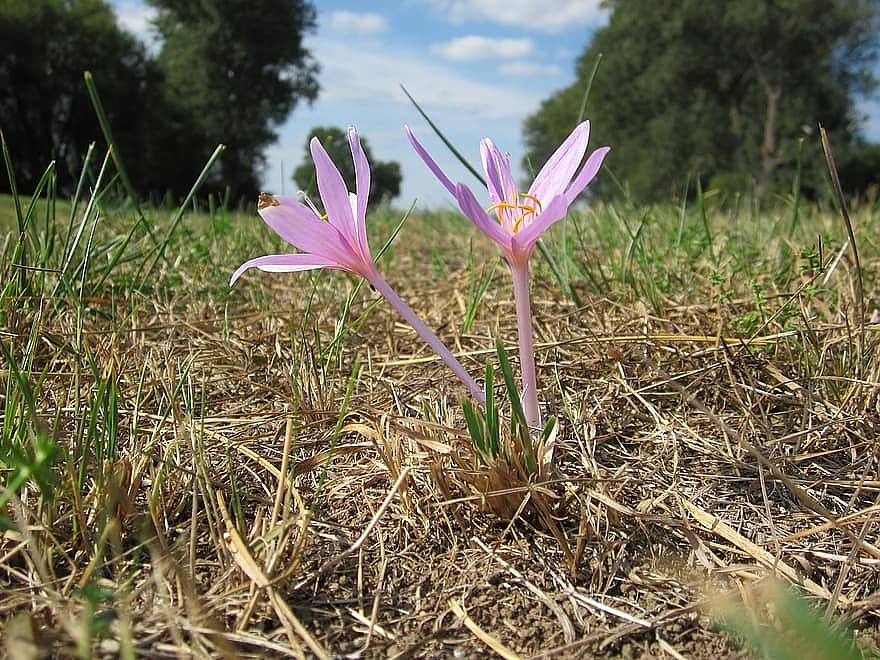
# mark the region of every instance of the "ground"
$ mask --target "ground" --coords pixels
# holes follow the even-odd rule
[[[488,465],[474,456],[458,402],[467,392],[377,295],[344,273],[286,274],[249,273],[231,292],[222,287],[239,260],[224,263],[214,249],[203,270],[184,276],[171,257],[154,278],[175,283],[150,295],[123,288],[82,298],[82,306],[5,304],[5,336],[35,391],[35,430],[50,428],[64,450],[55,497],[43,497],[34,483],[7,495],[7,525],[0,548],[4,637],[9,657],[488,657],[750,657],[739,635],[727,636],[736,617],[766,623],[795,652],[782,615],[790,592],[854,630],[861,651],[874,654],[878,607],[877,475],[878,369],[874,354],[877,325],[853,326],[855,266],[844,258],[818,295],[812,289],[831,268],[831,260],[760,295],[707,295],[717,283],[692,272],[649,296],[602,295],[586,279],[575,283],[576,303],[566,296],[536,253],[533,292],[541,408],[559,420],[545,474],[531,481],[501,460]],[[389,280],[475,375],[482,373],[500,338],[516,357],[516,334],[508,272],[485,244],[454,236],[438,258],[435,236],[413,238],[381,265]],[[493,280],[466,333],[461,331],[481,269],[494,268]],[[875,259],[865,257],[863,285],[873,291]],[[13,391],[22,381],[11,380],[5,408],[15,414]]]

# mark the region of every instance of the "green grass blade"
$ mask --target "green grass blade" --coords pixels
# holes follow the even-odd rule
[[[429,125],[435,133],[449,150],[470,173],[484,186],[486,185],[485,179],[477,171],[447,138],[437,125],[436,125],[403,85],[401,85],[401,89],[416,109]]]
[[[578,114],[578,124],[582,122],[586,115],[586,109],[589,96],[603,56],[600,52],[597,56],[590,74],[589,75],[584,93],[582,97],[581,103]]]
[[[130,179],[112,133],[109,121],[100,98],[94,79],[90,71],[84,71],[84,79],[88,94],[97,116],[99,124],[124,188],[129,197],[138,217],[138,223],[144,227],[155,249],[159,249],[159,244],[141,209],[135,189]]]
[[[17,189],[16,179],[11,157],[3,131],[0,128],[0,147],[3,157],[11,192],[18,228],[20,234],[24,232],[24,218]]]
[[[486,408],[485,420],[486,422],[487,435],[490,445],[490,449],[492,457],[497,457],[500,451],[501,445],[501,428],[498,408],[495,402],[494,387],[494,369],[491,363],[487,363],[485,380]]]
[[[491,284],[495,271],[495,261],[486,267],[482,278],[477,286],[472,288],[470,298],[462,327],[462,334],[470,332],[480,302]]]
[[[315,491],[310,507],[310,511],[314,513],[325,483],[327,478],[328,469],[334,453],[336,445],[341,435],[342,429],[348,410],[350,400],[359,376],[361,363],[359,354],[355,358],[348,381],[345,394],[337,417],[337,423],[330,444],[327,459],[324,463]]]
[[[482,454],[488,454],[486,436],[485,421],[482,417],[480,412],[475,406],[471,400],[465,398],[462,402],[463,414],[465,418],[466,424],[471,440],[472,446]]]
[[[699,178],[696,179],[696,195],[698,210],[704,231],[706,243],[706,249],[708,250],[711,261],[717,268],[718,262],[718,256],[715,251],[714,244],[714,238],[710,227],[709,222],[702,185]]]
[[[155,257],[141,279],[141,287],[151,277],[159,261],[164,260],[168,263],[165,257],[165,251],[191,202],[202,185],[207,178],[213,166],[225,149],[225,145],[220,144],[214,150],[185,198],[178,208],[162,241],[158,243]]]
[[[370,305],[353,321],[345,323],[349,316],[351,306],[364,284],[365,280],[359,279],[353,290],[347,296],[337,323],[337,331],[326,347],[321,351],[319,356],[321,360],[327,360],[339,347],[342,340],[348,335],[350,331],[356,329],[365,322],[380,303],[381,297]],[[390,247],[392,243],[397,237],[414,208],[414,204],[412,204],[381,247],[376,253],[375,259],[377,263]]]
[[[515,381],[512,368],[503,343],[499,340],[496,344],[496,350],[499,360],[502,376],[511,405],[512,411],[512,421],[523,427],[528,428],[526,421],[522,404]]]

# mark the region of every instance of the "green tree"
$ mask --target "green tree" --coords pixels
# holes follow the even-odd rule
[[[309,145],[312,136],[318,137],[328,154],[339,169],[350,191],[355,191],[355,175],[347,132],[339,128],[322,126],[311,129],[305,145],[305,161],[294,170],[292,177],[298,187],[313,196],[316,191],[315,169],[312,159]],[[371,174],[370,199],[375,202],[388,201],[399,196],[402,177],[400,164],[395,161],[378,161],[374,159],[366,138],[361,135],[360,139],[362,147],[370,164]]]
[[[162,170],[142,154],[148,145],[143,128],[154,123],[163,110],[154,100],[159,93],[162,78],[150,61],[142,44],[132,35],[119,28],[110,7],[101,0],[5,0],[0,7],[0,126],[10,147],[18,188],[30,192],[52,159],[56,162],[57,184],[62,193],[74,188],[82,168],[82,162],[90,143],[101,140],[101,133],[84,85],[83,71],[91,70],[98,85],[121,151],[129,152],[133,178],[143,174],[151,177],[147,185],[155,183],[151,173]],[[7,177],[1,177],[0,189],[8,189]]]
[[[601,52],[601,64],[588,98],[586,114],[592,121],[595,142],[614,146],[608,163],[637,200],[667,199],[696,178],[741,190],[752,183],[759,195],[790,187],[802,139],[816,146],[816,125],[820,123],[832,134],[836,147],[858,143],[854,112],[855,96],[873,89],[872,66],[876,59],[878,12],[875,0],[732,0],[728,2],[705,2],[701,0],[606,0],[612,11],[609,24],[597,32],[578,61],[576,82],[545,100],[524,126],[529,164],[540,165],[576,122],[590,75]],[[820,158],[808,159],[807,185],[819,175]],[[600,192],[610,193],[608,179]]]
[[[148,0],[159,11],[155,24],[162,41],[158,59],[167,80],[167,89],[184,115],[193,119],[195,127],[208,149],[219,143],[226,144],[214,185],[229,188],[234,199],[257,194],[260,171],[264,164],[263,149],[277,138],[275,130],[301,100],[312,101],[318,93],[317,65],[303,44],[304,36],[316,28],[315,11],[311,3],[300,0],[206,0],[196,3],[185,0]]]

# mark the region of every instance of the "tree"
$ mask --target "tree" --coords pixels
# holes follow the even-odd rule
[[[350,191],[355,191],[355,175],[347,132],[338,127],[314,127],[309,133],[310,137],[306,141],[304,162],[294,170],[292,177],[301,190],[313,195],[316,190],[315,168],[311,157],[310,146],[311,136],[316,136],[340,171]],[[371,176],[370,199],[376,202],[389,201],[399,195],[402,178],[400,163],[393,161],[378,161],[374,159],[366,139],[361,135],[360,140],[365,154],[370,164]]]
[[[872,0],[737,0],[722,3],[699,0],[658,0],[650,4],[636,0],[607,0],[612,12],[608,26],[598,31],[577,62],[577,81],[544,101],[538,112],[526,119],[524,130],[529,162],[539,166],[577,121],[586,84],[601,52],[600,70],[589,93],[586,115],[591,118],[596,142],[614,146],[608,164],[638,200],[666,199],[683,189],[688,178],[741,189],[751,181],[759,195],[790,188],[802,138],[815,145],[816,125],[820,123],[833,135],[835,146],[859,141],[854,119],[854,97],[873,88],[872,66],[877,56],[878,4]],[[807,181],[818,176],[820,158],[804,173]],[[610,193],[608,181],[598,192]]]
[[[83,71],[91,70],[100,86],[104,104],[120,143],[137,147],[138,130],[151,107],[146,98],[154,89],[155,77],[142,44],[117,26],[115,17],[106,3],[100,0],[7,0],[0,5],[0,89],[0,126],[9,145],[18,186],[23,192],[32,190],[51,161],[56,163],[57,184],[60,191],[67,192],[74,187],[82,169],[82,161],[90,144],[100,138],[101,133],[83,81]],[[8,181],[3,177],[0,189],[8,190]]]
[[[221,142],[226,146],[214,184],[229,189],[234,199],[257,194],[260,169],[264,164],[263,149],[277,138],[275,130],[301,100],[312,101],[318,93],[317,65],[303,44],[304,35],[316,28],[314,7],[304,0],[204,0],[196,4],[186,0],[148,0],[159,11],[155,24],[163,41],[158,60],[166,77],[169,92],[184,115],[193,118],[204,143],[212,147]]]

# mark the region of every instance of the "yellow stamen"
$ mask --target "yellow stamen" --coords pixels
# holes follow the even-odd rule
[[[512,229],[513,233],[517,233],[524,219],[530,215],[538,215],[542,209],[542,205],[539,199],[534,196],[527,193],[517,194],[517,198],[522,198],[532,203],[532,204],[521,203],[515,204],[505,200],[492,205],[487,208],[487,212],[495,212],[500,223],[501,221],[501,214],[503,210],[511,210],[521,212],[514,222]]]
[[[534,206],[537,210],[537,213],[540,213],[542,210],[542,205],[540,200],[535,196],[528,193],[521,193],[520,196],[533,202]]]

